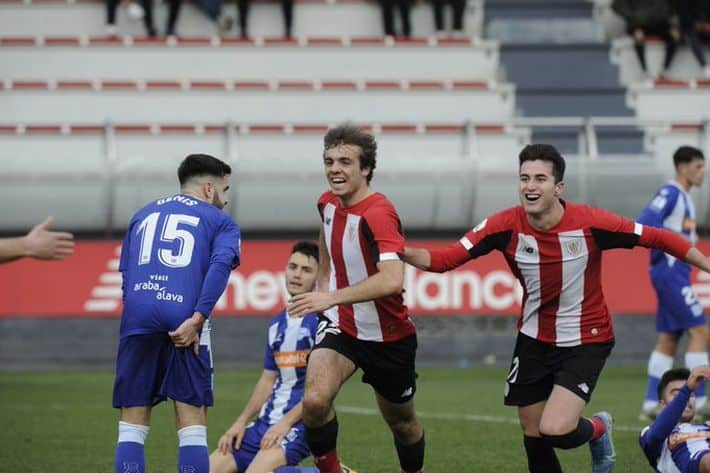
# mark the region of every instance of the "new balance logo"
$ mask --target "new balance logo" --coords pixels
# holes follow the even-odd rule
[[[413,394],[413,389],[414,388],[410,387],[406,389],[405,389],[401,396],[403,398],[410,396]]]
[[[582,383],[577,386],[583,393],[588,394],[589,390],[589,386],[585,383]]]

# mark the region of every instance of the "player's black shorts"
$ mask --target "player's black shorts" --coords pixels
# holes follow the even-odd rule
[[[417,338],[415,334],[393,342],[380,342],[359,340],[343,332],[332,322],[327,317],[320,315],[314,349],[329,348],[348,358],[359,368],[363,371],[362,382],[370,384],[377,393],[388,401],[399,404],[404,403],[412,399],[416,391],[416,382],[415,361],[417,346]]]
[[[560,385],[571,391],[588,403],[599,376],[614,345],[614,341],[568,347],[560,347],[539,341],[520,332],[517,338],[512,361],[505,388],[505,405],[526,406],[548,399],[554,385]]]

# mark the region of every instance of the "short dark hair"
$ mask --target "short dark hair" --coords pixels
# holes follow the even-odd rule
[[[663,393],[665,389],[670,382],[677,381],[686,381],[690,375],[690,371],[686,368],[674,368],[676,369],[671,369],[664,372],[658,385],[657,391],[658,399],[661,400],[663,399]]]
[[[231,174],[231,167],[224,162],[210,155],[204,154],[190,154],[182,161],[178,168],[178,178],[181,186],[194,177],[201,176],[211,176],[221,178]]]
[[[676,168],[683,163],[688,163],[697,158],[703,160],[705,159],[702,150],[689,146],[682,146],[676,150],[673,156],[673,161]]]
[[[555,184],[563,180],[566,166],[564,159],[554,146],[547,144],[530,144],[523,148],[519,155],[519,166],[522,166],[523,163],[527,161],[534,161],[539,160],[553,163],[553,172],[555,179]]]
[[[318,263],[319,259],[319,254],[318,245],[311,241],[299,241],[294,245],[292,249],[291,254],[297,253],[301,253],[309,257],[313,257]]]
[[[377,144],[373,135],[354,125],[346,123],[328,130],[324,138],[324,150],[341,145],[352,145],[359,146],[361,150],[360,157],[360,169],[370,168],[370,172],[367,177],[368,185],[372,179],[376,165]]]

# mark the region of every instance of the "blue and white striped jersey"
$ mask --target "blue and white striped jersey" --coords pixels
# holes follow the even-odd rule
[[[695,209],[690,195],[676,181],[672,180],[657,190],[654,197],[641,213],[636,221],[642,224],[670,230],[682,235],[693,244],[697,243],[698,237],[696,230],[696,218]],[[658,250],[651,250],[651,267],[663,266],[689,274],[690,266],[686,263],[678,260],[674,257]]]
[[[276,423],[302,399],[305,385],[307,358],[314,344],[318,319],[316,314],[310,314],[302,318],[295,318],[289,317],[285,309],[278,316],[271,320],[268,331],[264,359],[264,370],[278,371],[278,376],[271,395],[261,408],[259,419],[271,425]]]
[[[710,450],[710,423],[677,423],[681,416],[691,394],[687,384],[679,390],[676,396],[661,412],[654,423],[642,431],[639,442],[650,464],[660,473],[688,473],[690,464],[703,452]]]

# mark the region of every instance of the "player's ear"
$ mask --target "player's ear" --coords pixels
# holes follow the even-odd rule
[[[208,201],[212,201],[213,199],[215,190],[214,185],[210,180],[206,180],[202,185],[203,194],[204,194]]]
[[[559,197],[562,193],[564,189],[564,181],[561,181],[555,184],[555,188],[554,195],[557,197]]]

